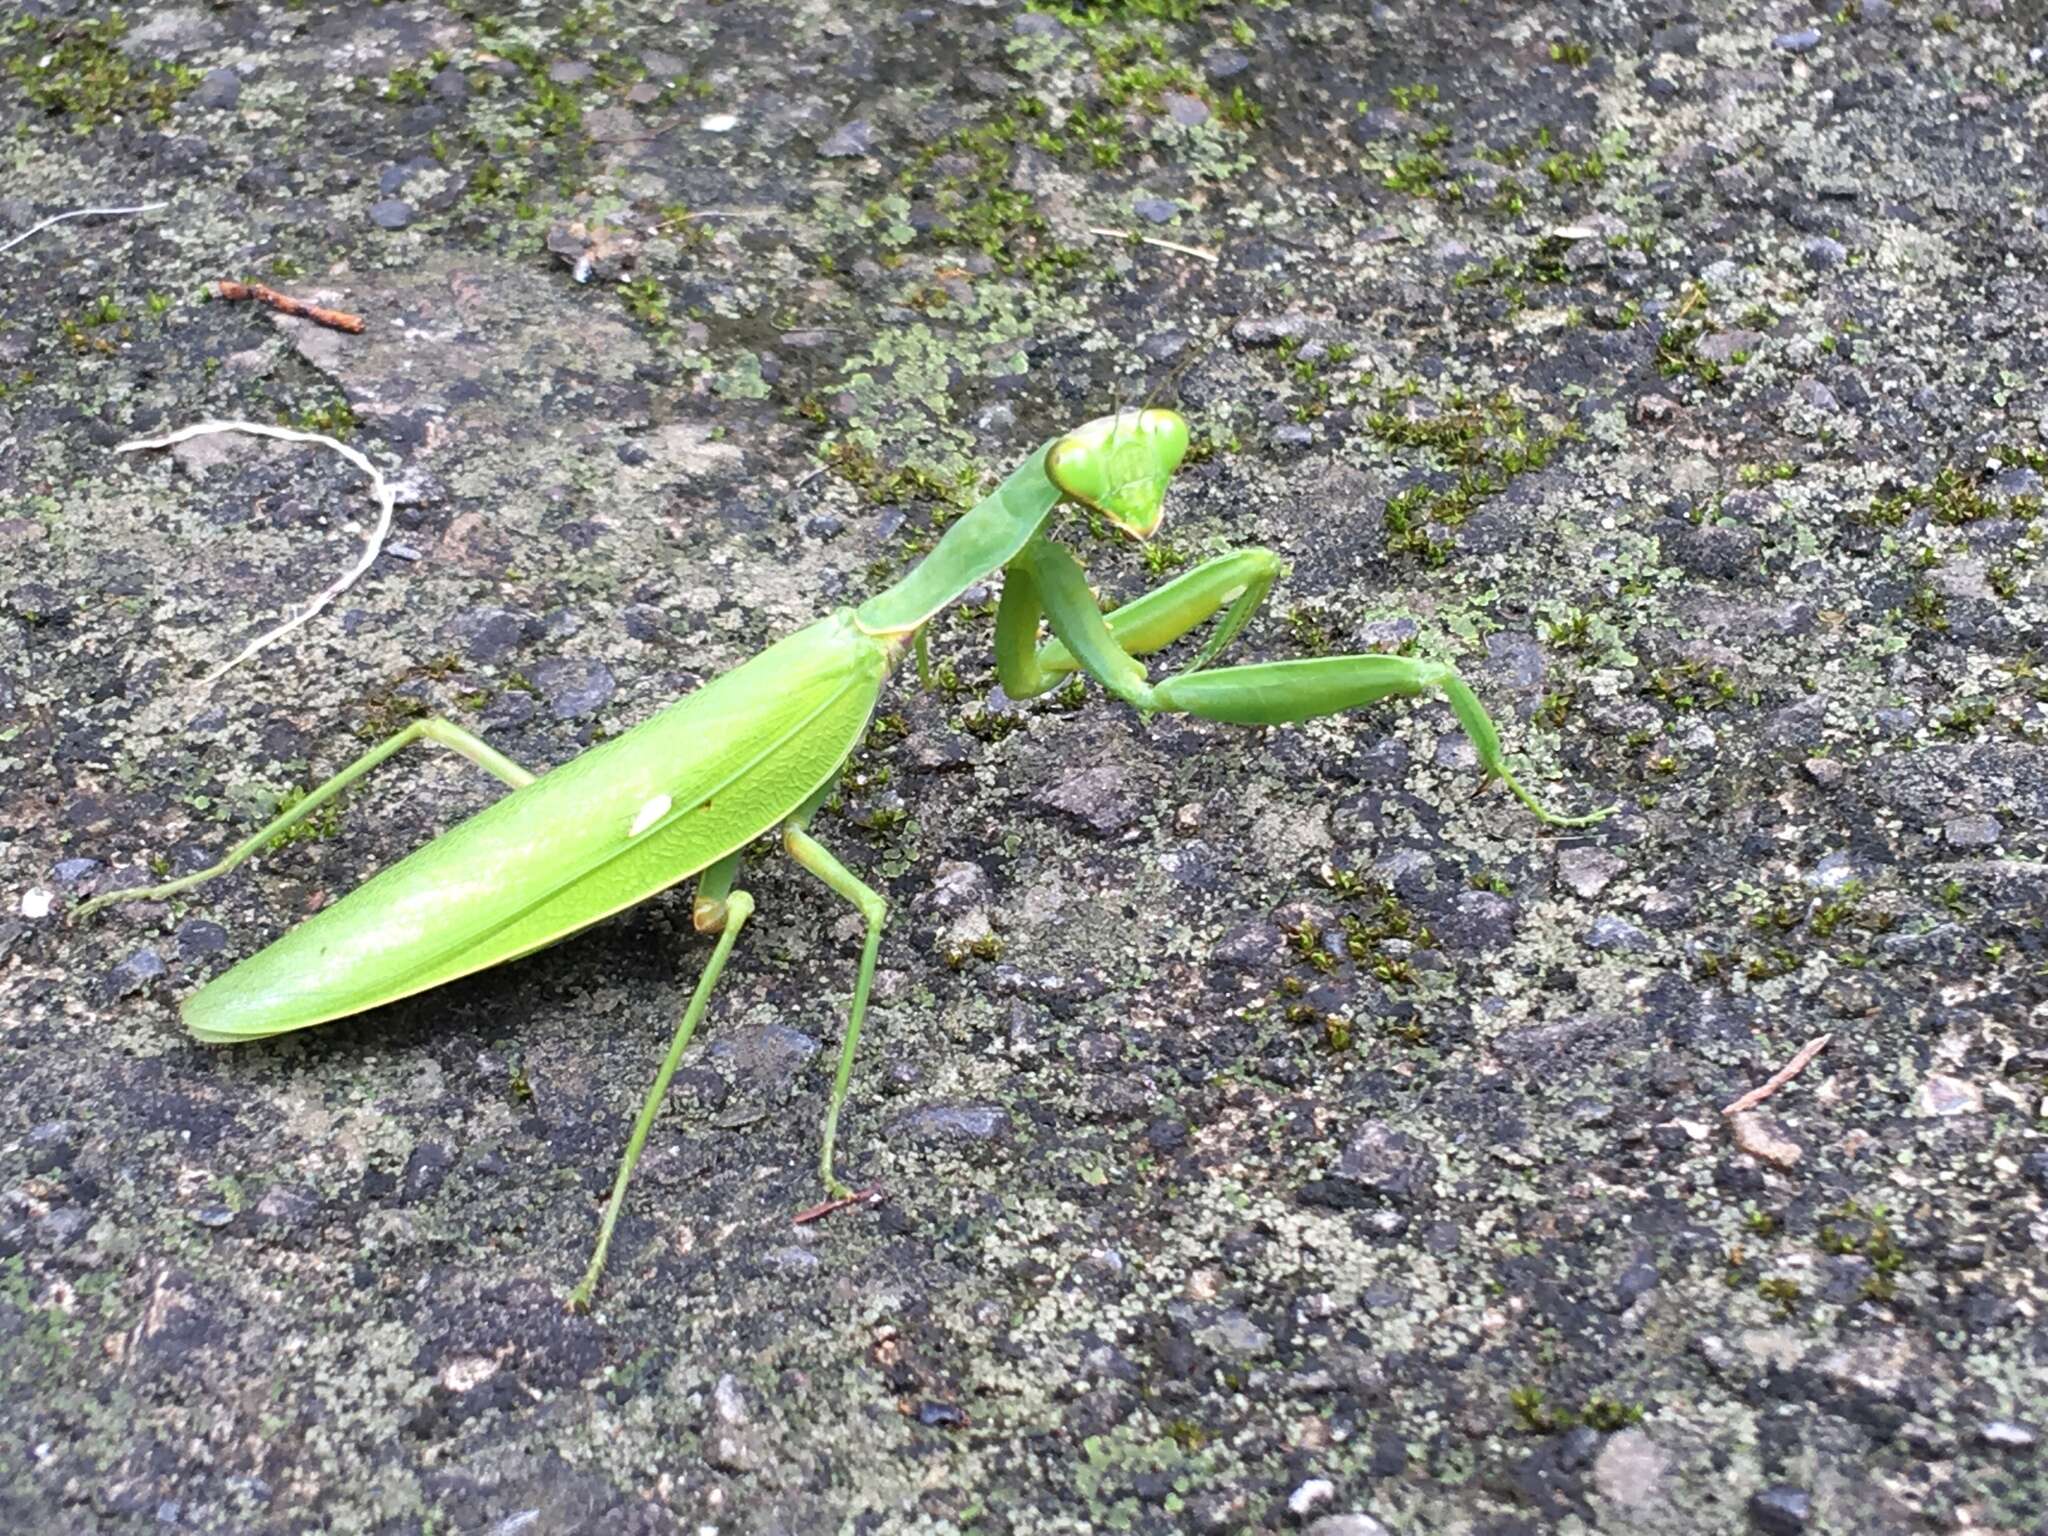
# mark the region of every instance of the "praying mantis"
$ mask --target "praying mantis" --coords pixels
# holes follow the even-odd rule
[[[1030,700],[1080,671],[1144,715],[1176,711],[1226,723],[1279,726],[1397,697],[1441,693],[1474,746],[1481,764],[1546,825],[1589,826],[1615,807],[1573,817],[1550,811],[1511,772],[1489,713],[1451,665],[1396,655],[1353,654],[1233,666],[1214,666],[1284,573],[1279,557],[1260,547],[1223,553],[1111,612],[1102,612],[1076,557],[1050,534],[1059,507],[1076,503],[1141,542],[1159,528],[1167,483],[1188,449],[1189,425],[1177,412],[1151,407],[1100,418],[1040,446],[988,496],[954,522],[921,562],[881,594],[812,622],[643,723],[538,776],[446,719],[421,718],[327,779],[207,869],[151,888],[114,891],[80,905],[74,918],[122,900],[164,900],[229,872],[408,745],[427,740],[451,749],[508,785],[510,792],[212,980],[182,1003],[184,1023],[204,1043],[259,1040],[365,1011],[537,951],[694,876],[693,925],[716,942],[633,1125],[584,1275],[566,1304],[581,1311],[594,1299],[631,1177],[667,1091],[755,904],[738,880],[743,860],[765,835],[864,918],[865,936],[823,1123],[818,1172],[835,1201],[853,1198],[835,1171],[835,1148],[887,915],[887,902],[812,835],[809,827],[865,733],[885,681],[913,646],[923,670],[927,624],[972,588],[1002,573],[994,637],[998,681],[1012,700]],[[1214,619],[1214,628],[1188,666],[1155,683],[1142,661]]]

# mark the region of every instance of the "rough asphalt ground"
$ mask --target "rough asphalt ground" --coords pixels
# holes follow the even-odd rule
[[[15,1531],[430,1532],[1919,1532],[2048,1530],[2048,1181],[2042,511],[2048,460],[2048,18],[2038,0],[1767,5],[763,3],[95,5],[24,0],[0,29],[0,236],[71,206],[164,200],[160,212],[63,224],[0,254],[0,1508]],[[796,1229],[859,936],[846,910],[772,856],[747,874],[761,908],[653,1139],[595,1315],[562,1315],[628,1124],[706,950],[675,895],[533,959],[304,1038],[212,1051],[177,1028],[176,999],[491,796],[468,766],[422,750],[216,888],[66,928],[75,900],[203,865],[289,795],[423,712],[450,716],[536,768],[557,764],[913,561],[956,506],[1053,430],[1147,396],[1181,404],[1200,439],[1149,556],[1074,521],[1067,535],[1111,595],[1129,595],[1218,547],[1263,542],[1293,564],[1243,657],[1409,646],[1465,668],[1545,794],[1626,808],[1594,833],[1547,833],[1477,775],[1446,708],[1409,702],[1276,732],[1139,718],[1096,693],[1012,707],[993,687],[987,593],[939,627],[940,688],[895,687],[823,836],[895,904],[843,1158],[887,1203]],[[402,485],[392,547],[361,586],[257,665],[201,679],[349,562],[371,503],[332,455],[234,440],[116,458],[115,442],[214,415],[342,433]],[[217,278],[249,278],[365,316],[357,337],[204,296]],[[1719,1112],[1823,1033],[1828,1048],[1749,1119]]]

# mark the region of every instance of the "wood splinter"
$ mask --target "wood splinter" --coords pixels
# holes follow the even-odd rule
[[[853,1206],[876,1203],[882,1198],[883,1192],[880,1186],[871,1186],[848,1195],[828,1200],[798,1213],[792,1220],[792,1225],[804,1225],[818,1220],[839,1210]]]
[[[1722,1108],[1723,1116],[1733,1116],[1744,1112],[1765,1101],[1797,1076],[1831,1042],[1832,1034],[1824,1034],[1809,1041],[1782,1067],[1763,1084],[1747,1092]]]
[[[363,333],[365,321],[358,315],[308,303],[263,285],[221,280],[212,284],[211,290],[215,297],[228,301],[252,300],[266,305],[284,314],[306,319],[320,325],[354,334]]]

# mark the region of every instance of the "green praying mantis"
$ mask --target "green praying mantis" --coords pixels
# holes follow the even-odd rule
[[[200,1041],[226,1043],[266,1038],[359,1013],[537,951],[694,876],[693,926],[717,940],[634,1123],[584,1275],[567,1302],[586,1309],[597,1290],[633,1168],[755,902],[737,882],[744,857],[765,834],[864,918],[865,936],[823,1125],[818,1171],[833,1200],[853,1199],[835,1171],[835,1145],[883,933],[888,903],[811,834],[810,825],[864,734],[885,681],[913,645],[922,669],[927,624],[971,588],[1003,573],[995,626],[997,678],[1012,700],[1032,699],[1080,671],[1145,715],[1172,710],[1231,724],[1279,726],[1399,696],[1442,693],[1491,775],[1547,825],[1587,826],[1614,809],[1567,817],[1549,810],[1509,771],[1496,728],[1475,694],[1449,664],[1394,655],[1356,654],[1222,667],[1213,664],[1259,608],[1284,568],[1273,552],[1253,547],[1219,555],[1112,612],[1102,611],[1074,554],[1050,535],[1055,512],[1071,501],[1142,541],[1159,527],[1167,482],[1188,449],[1189,424],[1172,410],[1144,409],[1104,417],[1042,445],[987,497],[952,524],[926,558],[886,591],[797,631],[637,727],[537,776],[446,719],[420,719],[327,779],[209,868],[165,884],[104,894],[78,907],[76,917],[121,900],[163,900],[227,873],[408,745],[425,739],[455,750],[512,791],[208,983],[183,1002],[183,1020]],[[1214,619],[1214,628],[1188,666],[1155,683],[1141,661]]]

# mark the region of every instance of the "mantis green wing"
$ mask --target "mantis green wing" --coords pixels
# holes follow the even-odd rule
[[[596,747],[477,813],[202,988],[182,1008],[187,1025],[202,1041],[233,1042],[297,1030],[387,1003],[535,951],[700,872],[784,821],[833,778],[862,734],[885,676],[889,652],[841,612],[797,632],[622,736]]]

